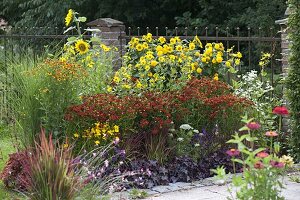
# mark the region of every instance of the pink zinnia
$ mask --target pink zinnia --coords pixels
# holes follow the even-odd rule
[[[265,168],[264,167],[264,166],[262,162],[261,161],[257,161],[254,165],[254,168],[259,169]]]
[[[278,106],[273,109],[273,114],[282,115],[288,115],[289,114],[288,109],[284,106]]]
[[[229,149],[231,150],[227,150],[226,153],[230,156],[238,156],[240,153],[240,151],[236,149]]]
[[[260,152],[259,154],[258,152],[256,156],[260,158],[264,158],[269,156],[269,154],[265,152]]]
[[[279,136],[277,135],[279,134],[274,131],[268,131],[264,134],[269,137],[274,137]]]
[[[246,125],[249,129],[254,130],[256,130],[260,128],[261,126],[259,123],[255,122],[251,122]]]
[[[285,164],[282,162],[271,160],[270,162],[271,166],[275,167],[276,168],[283,168]]]

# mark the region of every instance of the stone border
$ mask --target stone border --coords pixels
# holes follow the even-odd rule
[[[197,188],[208,187],[206,186],[220,185],[212,176],[208,178],[192,182],[181,182],[171,183],[167,185],[156,186],[150,189],[139,189],[139,191],[145,191],[149,196],[150,197],[172,192],[187,190]],[[131,199],[129,194],[130,190],[127,191],[114,193],[111,198],[111,200],[126,200]],[[300,175],[300,163],[296,164],[295,164],[291,171],[287,171],[287,176],[298,174],[296,175]],[[232,179],[233,174],[229,174],[227,179],[227,183],[230,183]],[[234,175],[241,175],[241,173],[238,173]]]

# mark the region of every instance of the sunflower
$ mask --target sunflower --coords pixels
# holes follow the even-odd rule
[[[81,39],[77,41],[75,45],[75,49],[81,54],[84,54],[88,52],[89,48],[89,44],[83,40]]]
[[[67,14],[65,18],[65,22],[66,26],[69,26],[70,24],[73,20],[73,16],[74,14],[72,9],[69,9]]]

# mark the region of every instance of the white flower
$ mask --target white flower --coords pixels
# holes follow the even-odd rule
[[[184,140],[184,139],[180,137],[181,138],[177,138],[177,141],[180,142]]]
[[[198,134],[200,132],[196,129],[194,130],[193,131],[193,132]]]
[[[187,130],[194,129],[188,124],[182,124],[180,127],[180,129]]]
[[[198,147],[201,145],[198,143],[197,143],[193,146]]]

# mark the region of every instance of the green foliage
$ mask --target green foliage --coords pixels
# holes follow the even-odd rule
[[[300,89],[300,66],[299,68],[300,60],[300,37],[299,33],[300,29],[300,2],[296,0],[288,0],[289,6],[291,13],[288,19],[289,33],[289,40],[291,40],[291,51],[289,59],[289,67],[288,76],[286,82],[287,91],[287,95],[291,112],[291,118],[292,130],[290,140],[290,148],[295,158],[299,161],[300,159],[300,101],[299,97]]]
[[[239,130],[241,131],[248,130],[248,134],[237,134],[233,135],[233,139],[229,140],[227,143],[237,146],[237,149],[231,149],[226,152],[231,158],[235,171],[237,163],[243,166],[243,171],[242,176],[238,175],[234,175],[232,181],[233,186],[238,188],[236,195],[237,199],[246,200],[250,199],[261,200],[269,199],[272,200],[276,200],[285,199],[280,195],[281,191],[284,186],[281,178],[284,174],[285,170],[293,165],[293,161],[291,157],[287,156],[278,157],[279,149],[278,144],[272,141],[277,139],[270,135],[270,141],[266,147],[253,148],[257,145],[257,138],[253,135],[252,130],[247,127],[247,124],[251,122],[254,119],[248,119],[246,115],[242,120],[246,125]],[[227,178],[224,174],[224,169],[220,168],[212,171],[217,174],[217,178]],[[232,196],[228,199],[234,199],[232,193],[231,186],[229,190]],[[269,149],[269,153],[265,153],[266,149]]]
[[[176,20],[178,25],[195,27],[193,26],[203,27],[208,26],[209,29],[212,30],[217,26],[221,28],[232,27],[237,27],[244,28],[248,27],[255,28],[261,27],[266,30],[274,26],[274,21],[282,16],[284,12],[285,8],[285,0],[263,0],[249,1],[231,0],[225,1],[213,0],[211,1],[199,0],[193,4],[193,8],[190,10],[184,13],[182,17],[177,17]],[[245,12],[241,12],[242,9]]]
[[[133,188],[135,189],[130,190],[130,191],[129,193],[131,198],[134,199],[143,199],[147,197],[148,197],[148,193],[146,191],[140,190]]]

